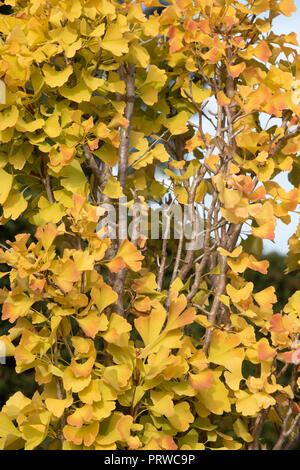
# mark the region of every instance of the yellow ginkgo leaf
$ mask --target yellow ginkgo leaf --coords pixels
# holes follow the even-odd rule
[[[256,400],[254,395],[249,393],[243,390],[239,390],[235,393],[237,398],[236,403],[236,411],[244,416],[256,416],[260,408],[259,407]]]
[[[112,304],[117,300],[118,296],[116,292],[108,285],[104,283],[103,283],[100,288],[95,286],[93,287],[91,292],[91,296],[100,313],[108,306]]]
[[[173,414],[174,412],[174,404],[171,395],[164,392],[159,392],[152,390],[150,393],[152,402],[155,403],[149,409],[153,412],[161,416],[163,415],[167,417]]]
[[[248,265],[248,261],[249,259],[247,254],[245,253],[244,252],[241,256],[235,259],[229,258],[227,262],[231,269],[234,273],[242,273],[247,269]]]
[[[26,441],[25,445],[24,450],[32,450],[36,448],[46,437],[51,415],[49,411],[45,410],[38,413],[33,414],[26,422],[19,427],[22,433],[22,438]]]
[[[123,260],[127,268],[131,269],[133,271],[139,271],[141,268],[142,264],[141,262],[144,258],[140,251],[136,248],[134,244],[128,240],[124,240],[124,241],[121,246],[116,255],[116,258],[120,256]]]
[[[93,404],[93,402],[100,402],[102,399],[102,395],[100,389],[100,380],[98,379],[92,379],[90,383],[86,388],[79,392],[79,397],[82,402],[88,404]]]
[[[276,349],[272,348],[269,344],[268,340],[265,338],[263,338],[258,341],[257,345],[257,352],[258,360],[262,360],[264,361],[272,359],[276,356]]]
[[[108,179],[106,186],[103,192],[103,194],[104,194],[113,199],[117,199],[123,196],[124,196],[120,183],[117,179],[112,176],[111,175]]]
[[[123,36],[119,24],[111,24],[107,29],[104,37],[101,42],[101,47],[119,58],[123,54],[128,52],[128,41]]]
[[[233,258],[239,257],[242,251],[242,246],[240,245],[239,247],[235,248],[232,252],[228,252],[228,251],[221,247],[218,247],[217,249],[222,256],[227,256]]]
[[[242,288],[238,289],[234,288],[231,284],[227,284],[226,289],[228,295],[229,295],[233,302],[238,303],[242,301],[243,300],[247,300],[251,294],[254,286],[252,282],[247,282]]]
[[[10,397],[2,409],[2,412],[6,414],[9,418],[13,419],[17,418],[20,412],[27,406],[31,404],[31,400],[25,396],[22,392],[18,391]],[[1,340],[3,340],[3,337],[1,337]]]
[[[72,289],[73,283],[79,281],[81,277],[81,275],[76,266],[73,260],[67,259],[61,263],[58,269],[58,273],[53,276],[55,282],[63,291],[68,292]]]
[[[229,65],[228,63],[227,67],[231,76],[234,78],[236,78],[245,70],[246,66],[245,62],[241,62],[241,63],[234,65]]]
[[[116,427],[119,432],[121,437],[127,444],[130,450],[131,449],[138,449],[141,445],[141,443],[137,436],[132,436],[131,433],[131,429],[133,426],[133,420],[132,416],[128,415],[121,417],[116,426]]]
[[[92,76],[91,74],[85,71],[83,74],[83,77],[84,81],[89,88],[93,91],[94,91],[102,87],[105,83],[105,82],[103,79]]]
[[[76,267],[79,271],[89,271],[93,270],[94,266],[94,256],[78,250],[79,251],[77,251],[73,253],[73,257]]]
[[[27,122],[22,119],[21,120],[20,116],[16,124],[16,129],[21,132],[34,132],[38,129],[40,129],[44,126],[45,122],[43,119],[38,119],[31,121]]]
[[[223,91],[219,91],[217,94],[217,102],[219,106],[227,106],[231,103],[231,99],[227,97]]]
[[[177,403],[174,407],[174,410],[172,414],[168,416],[168,419],[173,427],[179,431],[184,433],[188,429],[190,424],[194,421],[194,417],[190,410],[190,407],[188,402],[179,402],[181,403]]]
[[[98,158],[111,167],[115,166],[119,159],[117,149],[112,145],[108,143],[103,144],[100,149],[96,150],[93,152]],[[97,130],[96,133],[97,135]]]
[[[281,0],[279,4],[279,9],[283,14],[287,16],[291,16],[292,13],[296,11],[296,8],[293,0]]]
[[[170,308],[168,316],[168,319],[165,330],[168,331],[185,326],[185,325],[190,324],[194,321],[196,313],[194,308],[190,308],[184,311],[185,307],[186,307],[187,303],[186,297],[182,293],[178,298],[173,300],[170,305]]]
[[[63,429],[63,433],[66,440],[70,441],[77,445],[83,444],[88,447],[92,445],[95,441],[99,430],[99,422],[94,422],[94,423],[80,427],[81,428],[70,426],[72,425],[66,425]]]
[[[86,84],[82,79],[75,87],[70,88],[66,86],[64,86],[59,90],[61,95],[68,99],[77,103],[81,103],[85,101],[89,101],[91,97],[92,91]]]
[[[127,322],[127,320],[114,313],[112,313],[109,320],[107,330],[103,333],[101,335],[107,343],[112,343],[117,345],[122,336],[123,335],[130,332],[132,330],[132,326]]]
[[[114,410],[116,405],[114,401],[110,401],[104,400],[100,402],[98,402],[93,404],[93,418],[99,421],[102,421],[110,416],[112,411]]]
[[[143,47],[139,45],[133,44],[132,44],[129,49],[129,54],[130,60],[131,60],[137,65],[145,69],[148,67],[150,61],[150,57],[148,51]]]
[[[111,385],[115,390],[120,392],[123,389],[128,385],[129,380],[132,375],[132,367],[128,364],[121,364],[119,365],[106,367],[104,372],[103,379],[107,384]]]
[[[63,414],[64,410],[72,405],[73,401],[72,396],[68,398],[62,400],[53,398],[47,398],[45,401],[46,406],[49,411],[56,417],[60,418]]]
[[[272,218],[271,217],[270,221],[257,227],[253,227],[252,230],[252,234],[257,237],[263,239],[274,240],[275,236],[275,232],[276,222],[272,220]]]
[[[50,116],[45,123],[44,128],[45,131],[47,135],[51,138],[55,138],[59,136],[61,132],[61,128],[59,123],[59,119],[57,115],[54,114]]]
[[[272,304],[276,303],[277,302],[277,298],[275,293],[275,289],[273,286],[269,286],[269,287],[255,294],[254,293],[254,298],[260,306],[264,309],[268,309],[272,308]]]
[[[108,324],[108,322],[107,318],[105,314],[103,314],[99,316],[94,312],[92,312],[83,318],[77,319],[78,322],[80,326],[86,335],[94,339],[96,335],[100,329],[105,330]]]
[[[196,374],[190,373],[189,376],[189,382],[193,389],[209,389],[214,378],[213,372],[209,370],[205,370],[200,372]]]
[[[92,371],[95,360],[93,356],[91,356],[84,362],[79,362],[74,359],[76,358],[73,358],[69,367],[76,376],[77,377],[89,377],[91,372]]]
[[[102,23],[96,27],[89,35],[90,37],[94,37],[98,38],[102,36],[104,34],[105,30],[105,23]]]
[[[3,204],[7,199],[11,189],[13,181],[13,176],[2,169],[0,169],[0,177],[1,181],[0,190],[0,204]]]
[[[186,124],[188,120],[188,114],[184,111],[180,111],[177,115],[167,120],[165,125],[170,131],[172,135],[179,135],[184,133],[188,130],[186,126]]]
[[[47,64],[43,67],[43,71],[46,84],[51,87],[60,87],[64,85],[67,81],[72,73],[73,73],[73,69],[71,65],[67,66],[64,70],[58,71],[53,67],[52,67]]]
[[[7,109],[6,109],[2,112],[0,112],[0,131],[3,131],[14,126],[18,120],[19,112],[18,108],[14,105]]]
[[[80,428],[83,424],[91,422],[93,417],[93,409],[91,405],[87,404],[85,404],[85,405],[81,407],[76,409],[72,414],[67,417],[67,422],[72,426],[74,426]]]
[[[2,315],[2,320],[9,319],[10,322],[14,322],[19,316],[25,316],[28,312],[34,300],[29,297],[25,294],[21,293],[7,297],[5,303],[3,304]]]
[[[222,372],[220,371],[213,371],[214,377],[209,388],[204,388],[199,390],[197,396],[199,400],[200,404],[204,405],[205,408],[215,414],[221,415],[225,412],[230,412],[231,407],[228,395],[229,395],[228,389],[225,387],[224,383],[221,382],[219,378]],[[207,416],[207,414],[204,415]]]
[[[15,426],[11,420],[5,413],[1,412],[0,415],[0,436],[2,437],[6,437],[9,435],[18,436],[16,437],[21,437],[21,433],[20,432]]]
[[[253,437],[251,435],[248,431],[246,426],[243,421],[239,418],[234,422],[233,427],[233,428],[237,436],[241,438],[246,442],[251,442],[253,441]]]
[[[156,340],[161,332],[163,326],[166,318],[166,311],[162,308],[158,309],[153,309],[151,313],[147,316],[142,316],[135,320],[134,322],[137,330],[141,336],[143,340],[145,346],[149,345]]]
[[[161,86],[166,82],[167,78],[167,76],[165,70],[161,69],[160,69],[155,65],[150,64],[149,69],[148,68],[145,84],[159,84],[159,86]]]
[[[91,380],[91,376],[90,375],[86,377],[82,376],[78,376],[68,367],[64,370],[63,377],[63,382],[65,390],[69,391],[71,390],[75,393],[77,393],[81,391],[86,388],[89,384]]]

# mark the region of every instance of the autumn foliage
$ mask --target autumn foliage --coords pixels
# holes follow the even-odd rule
[[[118,2],[114,0],[7,0],[14,13],[0,16],[0,78],[6,86],[6,101],[0,105],[0,197],[2,225],[23,215],[34,228],[32,234],[21,233],[0,248],[0,259],[11,287],[1,289],[2,319],[12,323],[8,334],[1,337],[8,356],[14,356],[18,374],[33,369],[38,389],[32,398],[18,391],[5,403],[0,414],[0,449],[148,449],[153,450],[264,449],[263,428],[270,425],[276,434],[274,449],[288,449],[298,444],[300,431],[299,382],[300,346],[300,290],[293,294],[281,312],[276,307],[277,297],[273,286],[258,292],[254,283],[244,280],[246,270],[268,273],[268,261],[261,259],[263,239],[273,240],[277,220],[290,224],[290,211],[296,211],[299,200],[300,100],[300,63],[296,34],[276,35],[272,29],[272,20],[279,15],[290,16],[295,10],[293,0],[171,0],[161,13],[143,8],[160,6],[156,0]],[[204,232],[202,249],[187,250],[185,235],[154,240],[140,235],[137,225],[130,241],[124,232],[128,217],[118,213],[117,238],[109,238],[99,224],[108,203],[118,208],[126,195],[128,208],[138,202],[146,208],[168,200],[182,208],[187,205],[203,210]],[[291,240],[286,269],[291,272],[300,268],[300,226]],[[294,188],[287,193],[273,178],[281,172],[287,172]],[[173,232],[173,216],[168,219]]]

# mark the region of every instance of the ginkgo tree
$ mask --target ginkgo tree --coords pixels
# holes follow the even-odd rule
[[[59,449],[72,450],[143,449],[147,450],[267,449],[262,430],[267,424],[277,438],[273,449],[292,449],[300,439],[299,371],[300,291],[295,292],[281,312],[276,307],[277,295],[272,285],[261,291],[243,277],[249,269],[267,275],[269,263],[261,258],[263,240],[273,240],[278,219],[288,225],[299,201],[300,99],[300,64],[296,34],[275,35],[271,22],[279,15],[290,16],[296,10],[292,0],[173,0],[158,14],[159,1],[73,0],[6,0],[13,13],[0,16],[0,78],[5,85],[6,97],[0,108],[0,197],[2,226],[22,216],[32,225],[32,233],[21,233],[0,248],[0,258],[10,285],[0,290],[3,320],[11,323],[8,334],[0,338],[8,356],[15,357],[17,373],[34,370],[37,390],[31,398],[19,391],[10,397],[0,412],[0,449]],[[147,219],[148,237],[141,228],[142,213],[166,203],[171,208],[158,237],[151,237],[151,220]],[[291,239],[286,269],[291,272],[300,269],[299,228]],[[188,209],[192,237],[188,238],[184,222],[176,220],[176,210]],[[286,171],[294,188],[287,193],[273,178]],[[132,220],[132,237],[127,232],[130,210],[136,213]],[[109,227],[103,224],[111,208],[114,215]],[[196,230],[199,210],[202,214],[202,231]]]

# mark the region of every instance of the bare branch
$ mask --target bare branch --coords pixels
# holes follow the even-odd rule
[[[63,392],[63,385],[60,377],[55,377],[57,392],[57,397],[60,401],[64,399]],[[63,433],[63,429],[66,424],[66,419],[64,411],[61,417],[60,422],[61,428],[59,434],[59,438],[61,442],[62,445],[65,439]],[[57,333],[55,333],[54,340],[54,349],[53,353],[54,357],[54,364],[57,368],[58,366],[58,346]]]
[[[156,145],[159,141],[160,140],[170,131],[167,129],[155,140],[151,143],[147,150],[142,153],[139,157],[128,165],[128,167],[131,167],[142,160],[143,157]]]
[[[254,426],[253,435],[252,433],[253,438],[253,442],[249,445],[248,449],[251,450],[259,450],[259,440],[262,433],[263,427],[264,424],[269,412],[270,408],[269,406],[267,409],[264,409],[259,412],[256,418]]]
[[[41,180],[44,186],[46,191],[47,197],[50,203],[53,204],[55,203],[55,200],[51,186],[50,179],[48,172],[48,168],[47,163],[45,159],[43,159],[42,164],[42,176]]]
[[[128,160],[129,148],[130,132],[135,96],[135,65],[131,63],[126,67],[121,63],[119,71],[121,77],[125,83],[126,91],[125,96],[126,104],[124,114],[124,118],[127,119],[128,123],[127,127],[121,127],[119,134],[119,159],[118,178],[124,194],[126,194],[126,184],[128,168]],[[123,268],[116,276],[113,286],[113,288],[118,295],[118,299],[114,305],[114,307],[119,315],[124,315],[123,294],[124,285],[127,273],[127,269]],[[119,219],[119,247],[121,246],[126,232],[127,222],[127,214],[121,213]]]

